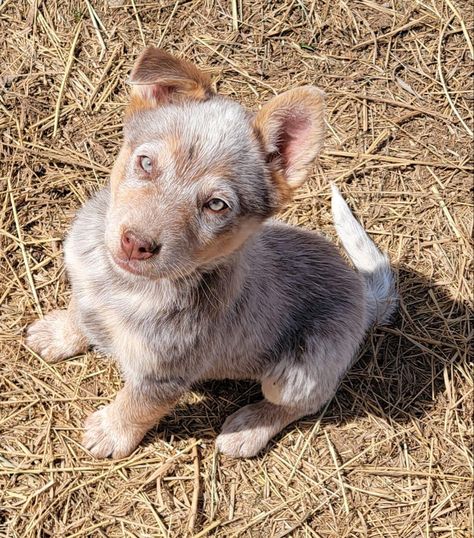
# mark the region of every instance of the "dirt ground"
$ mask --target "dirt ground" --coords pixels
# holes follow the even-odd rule
[[[161,536],[276,537],[472,537],[472,452],[473,370],[469,358],[471,279],[473,85],[472,2],[465,0],[340,0],[261,2],[206,0],[79,0],[2,0],[0,8],[0,537],[142,537]],[[192,60],[210,72],[220,93],[238,100],[253,110],[274,94],[299,85],[316,84],[328,92],[328,142],[317,166],[282,218],[297,225],[319,230],[336,240],[329,211],[329,181],[335,181],[377,243],[391,255],[402,299],[394,325],[373,330],[333,401],[319,415],[299,421],[277,437],[262,456],[241,462],[216,454],[213,443],[226,416],[240,406],[259,397],[259,388],[244,382],[210,383],[197,388],[151,433],[133,455],[121,461],[94,461],[80,445],[83,420],[92,410],[111,400],[122,383],[113,362],[92,352],[51,367],[24,346],[25,327],[41,313],[66,305],[69,291],[62,260],[62,241],[75,210],[106,181],[120,144],[122,115],[128,96],[127,73],[144,44],[153,44]]]

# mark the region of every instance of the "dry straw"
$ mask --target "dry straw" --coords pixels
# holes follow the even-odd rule
[[[465,0],[341,0],[262,2],[195,0],[23,1],[0,1],[0,255],[0,437],[0,537],[141,537],[152,536],[285,537],[467,537],[472,535],[472,449],[473,373],[467,359],[473,326],[470,316],[471,284],[473,85],[472,5]],[[329,180],[336,181],[377,243],[392,255],[402,299],[395,325],[373,331],[335,398],[321,414],[288,427],[260,458],[237,462],[214,453],[214,439],[226,415],[258,396],[258,388],[246,383],[213,383],[197,388],[133,455],[122,461],[93,461],[80,445],[81,425],[89,411],[109,401],[121,384],[114,364],[93,353],[51,367],[23,345],[24,328],[41,312],[66,305],[69,291],[63,268],[61,243],[75,210],[104,183],[120,144],[122,116],[127,97],[126,76],[143,43],[153,43],[191,59],[210,71],[221,94],[238,99],[253,110],[275,93],[301,84],[318,84],[328,95],[328,143],[317,168],[282,217],[290,222],[334,236],[329,211]]]

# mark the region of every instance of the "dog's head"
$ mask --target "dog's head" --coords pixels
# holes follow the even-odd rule
[[[209,78],[192,64],[174,57],[159,49],[149,47],[138,58],[131,74],[132,94],[125,120],[123,145],[111,175],[111,201],[106,224],[106,245],[116,264],[124,270],[150,278],[177,278],[188,275],[200,268],[211,266],[240,247],[265,219],[274,214],[290,199],[293,191],[304,182],[309,167],[321,149],[324,132],[324,94],[315,87],[307,86],[288,91],[272,99],[253,115],[238,104],[213,92]]]

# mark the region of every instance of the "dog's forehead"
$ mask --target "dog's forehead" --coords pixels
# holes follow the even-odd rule
[[[253,114],[237,103],[224,98],[214,97],[207,102],[189,102],[140,111],[129,117],[125,125],[125,140],[134,155],[143,148],[149,148],[166,175],[171,174],[176,184],[205,181],[211,177],[217,177],[235,185],[236,181],[242,185],[253,181],[261,175],[260,164],[262,159],[261,148],[253,126]]]
[[[186,152],[188,157],[198,157],[204,153],[213,153],[217,159],[224,157],[229,153],[245,150],[249,144],[252,133],[251,121],[252,115],[238,104],[232,101],[221,98],[214,98],[205,102],[189,102],[140,111],[136,113],[127,120],[124,131],[126,140],[134,146],[152,142],[166,142],[171,143],[172,149]]]

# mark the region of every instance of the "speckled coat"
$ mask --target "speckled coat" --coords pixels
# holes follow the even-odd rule
[[[308,168],[322,147],[324,128],[324,95],[314,87],[301,87],[274,98],[254,116],[233,101],[214,95],[207,77],[194,66],[150,47],[138,60],[131,77],[134,89],[124,128],[124,143],[112,173],[110,186],[98,193],[79,211],[65,244],[66,265],[74,296],[68,311],[54,312],[30,327],[28,344],[51,361],[67,357],[92,345],[118,361],[126,384],[114,402],[93,414],[86,423],[84,444],[96,457],[122,457],[133,451],[148,429],[160,419],[192,384],[203,379],[244,378],[261,382],[264,401],[242,408],[227,419],[217,441],[220,451],[233,456],[253,456],[266,446],[269,439],[289,423],[320,408],[333,395],[374,318],[385,319],[393,309],[395,294],[388,262],[357,223],[336,191],[334,211],[338,233],[360,273],[347,266],[335,247],[318,234],[279,223],[272,218],[306,177]]]

